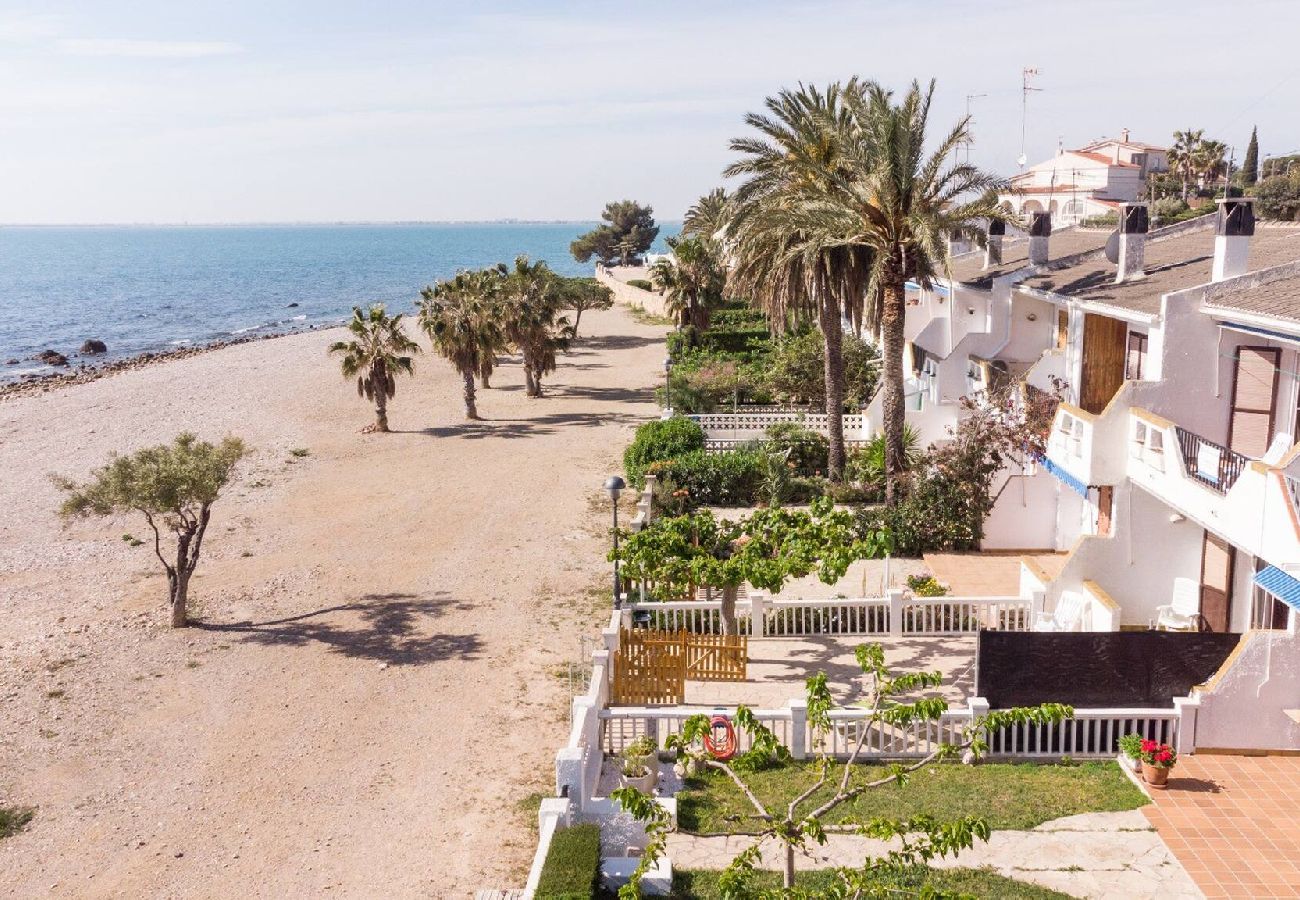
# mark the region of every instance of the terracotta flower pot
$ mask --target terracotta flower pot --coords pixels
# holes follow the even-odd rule
[[[1147,784],[1153,788],[1160,789],[1166,789],[1170,770],[1170,767],[1158,766],[1152,765],[1144,762],[1142,765],[1143,777]]]

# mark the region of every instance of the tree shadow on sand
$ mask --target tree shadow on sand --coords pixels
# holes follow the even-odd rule
[[[428,629],[448,608],[469,609],[440,591],[431,600],[407,593],[367,594],[352,602],[271,621],[222,624],[199,622],[194,627],[210,631],[244,635],[244,641],[271,646],[302,646],[313,643],[323,644],[332,652],[355,658],[379,661],[394,665],[424,665],[450,659],[475,659],[483,644],[476,634],[427,634]],[[361,620],[354,626],[347,621],[354,618]]]
[[[453,426],[434,427],[393,433],[411,433],[443,438],[452,437],[474,440],[497,438],[514,439],[553,434],[561,427],[596,427],[613,424],[626,424],[643,422],[645,417],[613,412],[607,413],[551,413],[525,419],[482,419]]]

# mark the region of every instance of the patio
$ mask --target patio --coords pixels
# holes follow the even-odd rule
[[[894,674],[939,670],[945,678],[938,692],[954,705],[963,703],[972,692],[976,637],[894,637],[884,635],[853,637],[812,636],[750,640],[747,680],[743,682],[686,682],[685,701],[690,706],[733,706],[741,703],[757,708],[779,708],[790,700],[806,696],[805,680],[820,671],[825,672],[835,701],[843,706],[865,701],[865,679],[853,655],[856,648],[865,643],[880,643],[885,650],[886,660]]]

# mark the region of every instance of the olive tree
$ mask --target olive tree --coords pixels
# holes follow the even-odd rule
[[[723,634],[737,633],[735,605],[739,586],[744,583],[777,594],[788,580],[815,572],[822,583],[835,584],[855,560],[882,556],[892,550],[890,534],[886,529],[860,529],[853,514],[837,508],[827,498],[818,498],[807,511],[774,507],[760,510],[736,521],[718,519],[707,508],[687,515],[657,519],[642,531],[626,536],[617,552],[626,577],[647,582],[652,590],[674,596],[683,595],[702,585],[722,590],[721,617]]]
[[[144,516],[154,535],[153,549],[168,577],[171,625],[178,628],[187,626],[188,585],[198,562],[203,539],[211,517],[211,508],[230,478],[235,466],[248,450],[239,438],[227,437],[218,444],[200,441],[189,432],[178,435],[172,443],[142,449],[126,456],[113,455],[105,466],[95,471],[86,483],[55,477],[56,484],[68,494],[59,511],[63,519],[137,512]],[[162,531],[170,531],[176,542],[174,557],[171,561],[163,554]]]
[[[953,742],[938,742],[919,759],[883,765],[870,780],[853,780],[865,739],[885,728],[911,728],[937,722],[949,708],[946,700],[936,696],[907,697],[941,686],[942,672],[890,673],[880,644],[859,645],[854,654],[865,678],[868,698],[856,730],[857,739],[839,768],[827,746],[833,703],[824,671],[807,680],[807,716],[819,762],[809,783],[784,809],[770,808],[744,780],[747,773],[788,765],[792,757],[773,732],[743,706],[737,709],[736,724],[750,736],[750,750],[729,761],[717,760],[704,749],[703,740],[710,730],[710,716],[699,714],[685,719],[679,732],[668,737],[667,746],[685,756],[688,772],[708,767],[723,773],[735,784],[752,808],[753,842],[733,859],[719,880],[723,896],[734,898],[803,897],[795,887],[795,855],[825,841],[831,832],[848,833],[897,842],[897,848],[882,856],[865,858],[861,866],[836,868],[837,884],[820,897],[855,898],[894,896],[881,882],[905,869],[972,848],[976,840],[987,840],[991,830],[986,820],[972,815],[944,822],[926,814],[905,820],[877,818],[865,823],[846,825],[828,822],[832,812],[864,793],[890,785],[903,786],[914,773],[943,760],[978,759],[988,748],[989,736],[1007,727],[1052,725],[1074,716],[1072,707],[1053,703],[984,713],[957,730]],[[664,852],[670,821],[658,803],[633,787],[615,790],[611,797],[645,826],[650,840],[631,882],[619,892],[623,900],[640,898],[640,880]],[[780,892],[758,890],[752,879],[767,843],[783,849],[783,887]],[[938,896],[928,887],[922,896]]]

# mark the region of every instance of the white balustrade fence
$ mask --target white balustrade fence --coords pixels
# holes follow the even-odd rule
[[[971,634],[983,628],[1019,631],[1033,630],[1033,599],[1022,597],[949,597],[917,598],[900,591],[890,591],[885,598],[772,599],[756,591],[736,603],[738,631],[753,637],[793,637],[823,635],[930,635],[937,636]],[[626,607],[626,624],[630,626],[711,634],[721,633],[721,600],[634,603]]]
[[[753,711],[758,720],[771,729],[797,760],[825,751],[833,758],[847,759],[861,740],[858,758],[866,761],[923,758],[945,745],[958,745],[974,719],[988,712],[987,701],[974,697],[965,708],[950,709],[937,720],[900,725],[874,721],[866,709],[842,708],[831,711],[831,729],[815,734],[808,723],[805,702],[793,701],[785,708]],[[1182,698],[1170,709],[1076,709],[1073,717],[1052,725],[1019,725],[998,730],[987,735],[988,757],[1000,759],[1107,759],[1117,755],[1119,738],[1129,733],[1172,744],[1182,753],[1192,752],[1197,704]],[[601,748],[607,753],[617,753],[642,735],[653,735],[661,748],[669,735],[679,732],[685,719],[694,714],[735,716],[735,707],[613,707],[601,711]],[[750,747],[749,737],[737,729],[741,753]]]
[[[749,412],[694,414],[686,416],[698,423],[704,431],[706,449],[713,450],[726,449],[740,443],[763,439],[768,428],[776,424],[792,422],[817,433],[827,436],[829,417],[824,413],[809,413],[797,411],[779,412]],[[867,440],[868,418],[862,414],[846,414],[841,417],[842,428],[846,443],[857,444]]]

